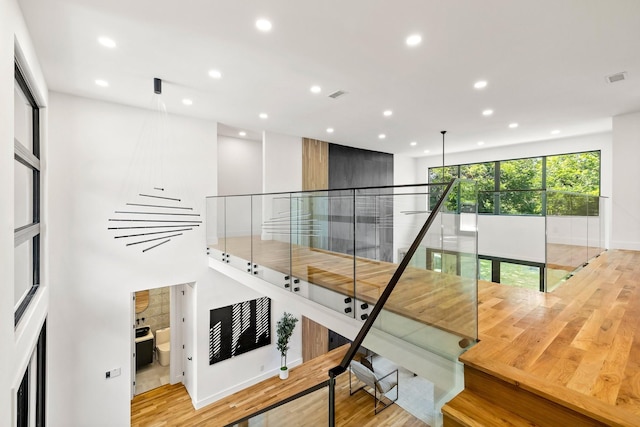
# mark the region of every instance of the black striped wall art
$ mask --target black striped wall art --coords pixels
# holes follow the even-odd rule
[[[209,364],[211,365],[267,345],[271,344],[271,326],[270,322],[271,312],[271,306],[269,297],[260,298],[210,310],[209,349]]]

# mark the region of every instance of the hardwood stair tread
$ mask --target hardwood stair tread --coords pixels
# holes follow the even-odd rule
[[[504,408],[495,405],[479,396],[473,392],[468,390],[464,390],[445,405],[442,409],[445,419],[445,427],[450,424],[468,427],[493,426],[534,427],[538,425]],[[452,420],[457,423],[451,423]]]
[[[468,380],[467,370],[470,368],[498,381],[511,386],[518,390],[525,391],[542,399],[549,401],[592,419],[600,423],[624,426],[635,426],[640,425],[640,416],[605,403],[598,399],[565,387],[553,384],[534,375],[489,359],[471,361],[463,355],[461,359],[465,366],[465,384]],[[472,392],[480,388],[477,384],[471,387]]]

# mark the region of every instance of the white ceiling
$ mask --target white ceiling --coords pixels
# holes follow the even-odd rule
[[[611,116],[640,110],[640,0],[346,0],[298,1],[286,0],[19,0],[50,90],[142,107],[153,108],[153,77],[163,78],[163,100],[170,112],[220,121],[234,129],[258,132],[265,130],[309,137],[373,150],[417,156],[440,153],[441,130],[447,130],[447,152],[479,149],[477,141],[485,141],[483,148],[611,130]],[[255,21],[262,16],[272,20],[273,28],[268,34],[256,30]],[[412,33],[422,34],[423,42],[412,49],[403,40]],[[609,85],[604,76],[627,71],[627,80]],[[114,50],[98,45],[98,36],[108,36],[118,43]],[[208,70],[216,68],[224,74],[218,81],[208,77]],[[340,88],[349,94],[333,100],[326,95]],[[473,83],[482,79],[489,81],[485,90],[474,90]],[[322,93],[314,96],[309,89],[314,84],[322,86]],[[95,78],[109,81],[109,88],[95,86]],[[493,116],[483,117],[482,110],[493,108]],[[193,106],[182,105],[182,98],[193,99]],[[394,115],[384,118],[382,111],[392,109]],[[257,117],[262,111],[269,114],[267,121]],[[518,129],[508,129],[510,122],[520,123]],[[550,134],[554,128],[562,131],[557,137]],[[336,129],[333,134],[326,133],[327,126]]]

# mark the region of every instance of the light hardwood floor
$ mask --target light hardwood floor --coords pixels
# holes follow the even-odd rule
[[[564,401],[583,413],[599,415],[617,425],[640,425],[640,252],[616,250],[604,253],[553,292],[547,294],[482,282],[479,287],[479,327],[480,343],[461,356],[463,363],[485,372],[525,384],[557,401]]]
[[[155,426],[223,426],[240,419],[283,399],[328,379],[327,371],[338,364],[346,351],[346,346],[297,367],[291,370],[289,379],[283,381],[276,376],[232,395],[197,411],[193,407],[185,388],[180,384],[165,386],[137,396],[133,399],[131,409],[131,423],[132,427]],[[426,424],[405,411],[397,405],[393,405],[376,416],[373,410],[373,398],[364,392],[359,392],[349,397],[349,381],[348,374],[342,374],[336,380],[336,425],[341,426],[393,426],[424,427]],[[325,388],[299,400],[291,402],[262,416],[262,425],[283,426],[327,426],[327,414],[328,408],[327,389]]]

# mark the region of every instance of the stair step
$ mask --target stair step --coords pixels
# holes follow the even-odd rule
[[[464,390],[450,401],[442,408],[444,424],[444,427],[463,427],[496,426],[533,427],[538,425],[486,400],[474,393],[468,390]]]
[[[499,376],[465,365],[464,369],[465,385],[465,390],[478,396],[489,403],[491,410],[500,407],[527,420],[534,425],[548,426],[555,425],[578,427],[576,426],[603,426],[608,424],[605,420],[591,412],[582,410],[580,406],[571,401],[572,394],[563,388],[563,393],[549,393],[549,389],[545,390],[530,386],[533,384],[525,380],[535,380],[531,378],[514,378]],[[601,403],[592,398],[588,398],[594,404]],[[634,425],[624,423],[620,425]]]

